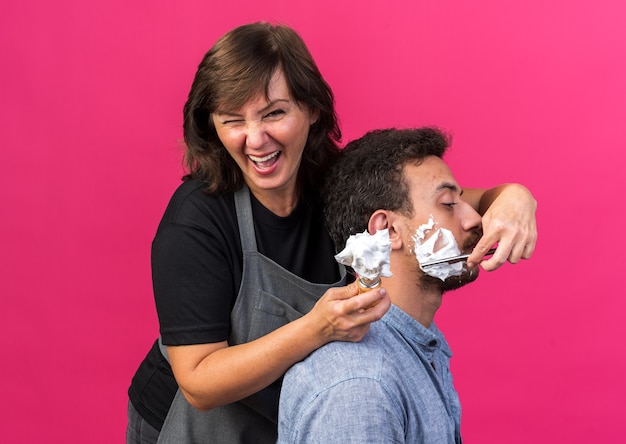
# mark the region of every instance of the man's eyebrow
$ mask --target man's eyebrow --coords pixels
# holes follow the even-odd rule
[[[463,195],[463,190],[453,183],[447,182],[443,182],[436,187],[435,192],[434,194],[438,194],[442,191],[447,190],[457,193],[458,191],[459,195]]]

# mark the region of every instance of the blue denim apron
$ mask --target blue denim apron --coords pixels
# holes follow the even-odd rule
[[[241,285],[231,316],[231,333],[228,341],[230,345],[245,343],[261,337],[298,318],[309,311],[329,287],[346,285],[345,269],[341,266],[342,280],[332,285],[311,283],[293,274],[258,252],[256,242],[248,187],[235,193],[235,202],[243,254],[243,271]],[[178,389],[165,421],[158,440],[159,444],[204,443],[240,443],[275,443],[277,436],[278,403],[282,377],[268,387],[240,401],[205,412],[199,411],[190,405]],[[159,340],[162,351],[167,358],[165,348]]]

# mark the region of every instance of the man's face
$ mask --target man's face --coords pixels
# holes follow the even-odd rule
[[[413,215],[407,219],[406,230],[402,233],[404,244],[408,246],[407,259],[414,261],[421,285],[438,286],[442,291],[456,289],[476,279],[479,271],[475,268],[468,272],[463,263],[452,266],[444,265],[443,270],[449,268],[442,278],[430,276],[420,269],[419,262],[425,262],[428,256],[432,259],[452,256],[471,252],[481,235],[481,217],[472,207],[461,199],[462,191],[446,164],[437,156],[428,156],[420,165],[408,164],[403,168],[404,177],[409,187],[408,196],[413,206]]]

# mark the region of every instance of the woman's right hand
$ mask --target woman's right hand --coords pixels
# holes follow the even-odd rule
[[[357,282],[353,282],[347,286],[331,288],[320,298],[313,308],[305,317],[316,319],[315,324],[322,326],[320,338],[323,344],[333,341],[344,341],[357,342],[361,340],[368,331],[371,323],[380,320],[390,307],[391,303],[389,296],[383,287],[359,294]]]

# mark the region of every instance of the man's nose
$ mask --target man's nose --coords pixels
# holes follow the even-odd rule
[[[462,201],[462,216],[461,214],[462,227],[465,231],[469,231],[481,226],[482,217],[480,215],[472,206],[467,203]]]

